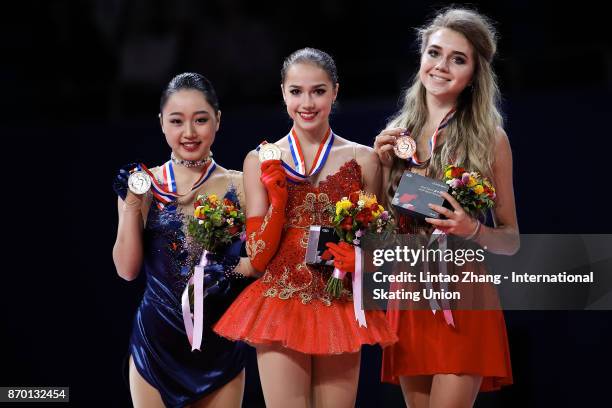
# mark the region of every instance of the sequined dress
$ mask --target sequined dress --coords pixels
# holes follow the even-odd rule
[[[171,205],[161,210],[154,204],[150,208],[144,233],[144,254],[143,271],[146,275],[146,286],[143,298],[135,316],[129,349],[136,368],[142,377],[159,391],[166,406],[181,407],[205,396],[225,385],[238,375],[244,367],[247,348],[246,344],[232,342],[212,332],[212,326],[246,284],[233,280],[230,292],[224,296],[207,296],[204,305],[204,329],[201,351],[192,351],[184,327],[180,301],[191,267],[197,263],[201,250],[189,244],[184,231],[184,216]],[[230,254],[239,255],[241,243],[237,241],[230,249]]]
[[[243,340],[253,345],[275,343],[306,354],[336,354],[359,351],[363,344],[376,344],[387,345],[396,341],[396,337],[389,327],[381,310],[366,312],[367,328],[359,327],[354,315],[350,280],[345,278],[345,291],[339,299],[332,299],[324,288],[332,271],[330,267],[314,268],[304,263],[310,225],[330,226],[335,203],[350,193],[361,189],[361,168],[354,158],[316,186],[309,183],[288,184],[288,201],[286,207],[286,221],[278,250],[266,269],[264,275],[245,289],[215,326],[215,332],[232,340]]]
[[[383,350],[382,378],[383,382],[399,383],[399,376],[412,376],[442,374],[471,374],[483,376],[480,391],[492,391],[513,383],[509,349],[503,312],[499,310],[452,310],[454,328],[445,321],[443,314],[439,312],[434,315],[431,310],[398,310],[390,306],[387,311],[388,321],[399,337],[399,341]],[[489,287],[480,286],[474,289],[473,285],[465,284],[461,290],[464,297],[468,297],[464,304],[472,304],[474,309],[478,309],[478,304],[492,305],[497,298],[493,299]],[[407,216],[399,216],[400,233],[417,234],[427,230],[431,232],[430,225]],[[460,270],[471,270],[482,275],[487,273],[481,263],[466,263]],[[454,274],[451,263],[449,273]]]

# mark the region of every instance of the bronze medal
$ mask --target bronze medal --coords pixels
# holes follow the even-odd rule
[[[394,147],[394,151],[397,157],[403,159],[407,159],[413,156],[416,151],[416,143],[414,139],[408,135],[404,135],[397,138]]]

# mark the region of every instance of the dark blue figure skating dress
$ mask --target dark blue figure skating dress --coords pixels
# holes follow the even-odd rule
[[[243,370],[248,346],[243,343],[230,341],[215,334],[211,328],[247,283],[232,278],[229,291],[222,295],[217,294],[206,297],[204,303],[204,327],[201,351],[192,351],[184,326],[181,309],[181,296],[192,268],[199,260],[201,249],[190,245],[184,231],[185,216],[172,205],[159,210],[154,201],[149,211],[143,237],[143,267],[141,273],[146,273],[146,288],[134,320],[129,349],[136,368],[142,377],[158,390],[165,404],[170,407],[180,407],[198,400],[220,388],[232,380]],[[241,242],[237,241],[228,251],[231,255],[240,255]]]

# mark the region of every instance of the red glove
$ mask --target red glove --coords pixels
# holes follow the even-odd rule
[[[252,265],[257,271],[261,272],[265,271],[267,265],[275,254],[279,245],[283,227],[285,222],[285,208],[288,196],[286,181],[286,175],[280,160],[269,160],[261,163],[261,182],[265,186],[270,204],[269,210],[265,216],[251,217],[246,220],[246,227],[247,237],[246,248]]]
[[[326,245],[334,257],[334,265],[339,269],[344,272],[351,273],[355,273],[355,247],[343,241],[338,244],[331,242],[326,243]]]
[[[266,189],[268,195],[269,203],[275,207],[284,208],[288,197],[288,193],[286,183],[286,174],[283,168],[280,160],[269,160],[261,163],[261,175],[260,180]]]

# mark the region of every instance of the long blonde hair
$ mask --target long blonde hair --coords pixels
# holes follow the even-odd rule
[[[432,177],[440,177],[445,165],[453,163],[462,165],[471,170],[476,170],[490,177],[493,163],[494,140],[497,127],[502,125],[502,118],[498,108],[500,100],[500,94],[496,78],[491,66],[496,50],[496,32],[487,18],[474,11],[466,9],[450,8],[438,13],[429,24],[417,30],[421,55],[424,53],[431,35],[442,28],[447,28],[462,34],[469,42],[474,49],[475,67],[471,85],[465,88],[458,98],[455,116],[444,130],[444,143],[440,146],[435,147],[426,172]],[[426,91],[417,72],[411,85],[405,92],[403,107],[388,121],[387,128],[402,127],[409,129],[413,135],[418,135],[426,124],[428,113],[426,102]],[[385,198],[391,202],[403,171],[408,167],[408,162],[395,157]]]

